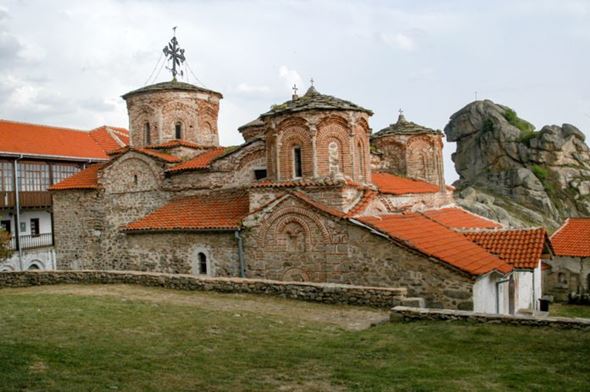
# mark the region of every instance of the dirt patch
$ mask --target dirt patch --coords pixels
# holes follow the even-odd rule
[[[56,294],[115,297],[123,300],[136,301],[143,301],[161,304],[165,303],[187,305],[209,310],[216,310],[239,313],[243,312],[254,313],[260,315],[271,315],[290,320],[322,323],[334,325],[349,330],[362,330],[374,325],[388,320],[389,312],[385,310],[343,305],[326,305],[266,296],[246,294],[177,291],[169,289],[150,288],[128,285],[58,285],[48,286],[12,289],[2,289],[3,292],[15,294]]]

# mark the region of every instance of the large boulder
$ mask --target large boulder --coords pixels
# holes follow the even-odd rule
[[[455,184],[459,204],[473,211],[512,226],[544,225],[555,227],[568,216],[590,216],[590,151],[585,142],[585,134],[571,124],[545,126],[537,132],[532,124],[522,119],[509,107],[485,100],[472,102],[453,115],[444,130],[448,141],[457,142],[457,148],[452,158],[460,178]]]

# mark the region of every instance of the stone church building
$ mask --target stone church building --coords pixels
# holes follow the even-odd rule
[[[506,313],[511,300],[506,282],[513,268],[509,260],[503,259],[468,238],[462,230],[502,230],[497,223],[464,211],[453,204],[452,189],[444,184],[442,153],[442,133],[407,121],[402,114],[394,124],[373,134],[368,122],[373,112],[354,103],[318,92],[312,85],[305,94],[274,106],[253,121],[239,128],[245,143],[234,147],[220,147],[217,124],[221,93],[174,80],[144,87],[123,95],[129,114],[130,145],[110,152],[110,161],[96,164],[52,187],[55,219],[55,242],[58,268],[156,271],[174,273],[379,286],[406,287],[411,295],[424,298],[428,306]]]

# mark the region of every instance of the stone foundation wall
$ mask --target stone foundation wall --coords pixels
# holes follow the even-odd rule
[[[386,308],[399,304],[406,294],[406,288],[383,288],[311,283],[287,282],[233,278],[208,278],[185,275],[113,271],[27,271],[23,272],[0,272],[0,288],[13,288],[43,285],[68,284],[133,284],[150,287],[160,287],[172,289],[196,291],[212,291],[230,293],[241,293],[270,295],[321,303],[359,305]]]
[[[571,329],[579,329],[590,330],[590,319],[558,317],[525,316],[519,315],[501,315],[442,309],[430,309],[416,308],[401,306],[397,306],[392,309],[390,319],[392,322],[401,321],[435,320],[454,321],[465,321],[479,323],[522,325],[540,327],[549,327]]]

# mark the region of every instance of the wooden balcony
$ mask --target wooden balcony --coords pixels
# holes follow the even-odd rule
[[[51,193],[47,191],[20,191],[19,196],[20,208],[33,208],[52,207],[52,200]],[[0,192],[0,208],[15,208],[15,192]]]

